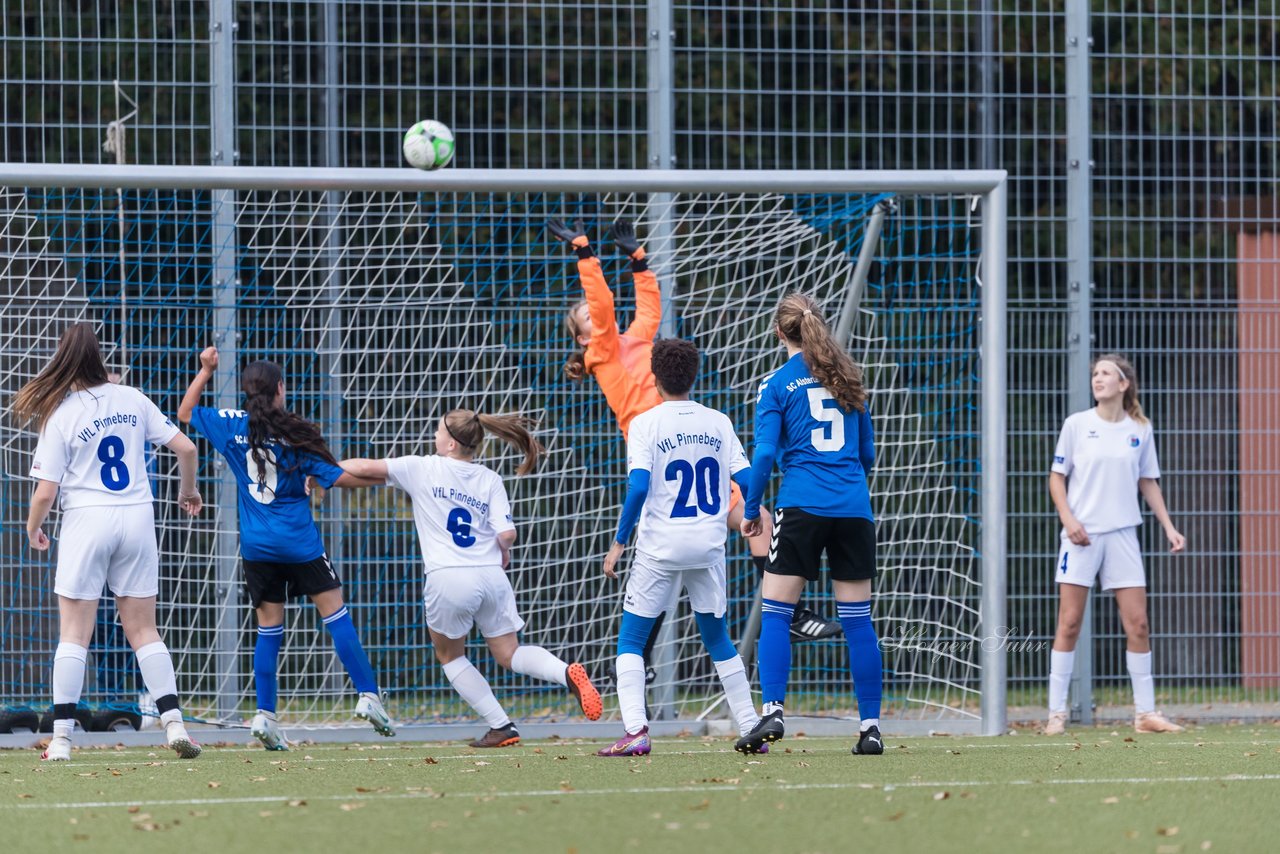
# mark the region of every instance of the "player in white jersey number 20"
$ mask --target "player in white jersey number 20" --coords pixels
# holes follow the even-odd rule
[[[32,549],[47,551],[52,543],[42,526],[61,492],[62,523],[58,545],[54,590],[58,597],[60,638],[53,664],[53,735],[42,759],[69,760],[75,712],[83,687],[86,658],[104,585],[114,593],[122,625],[165,729],[168,745],[187,760],[202,752],[185,730],[171,657],[157,630],[158,554],[147,459],[151,444],[162,444],[177,454],[180,474],[178,505],[191,516],[200,512],[203,503],[195,485],[197,455],[194,445],[141,391],[111,383],[91,324],[78,322],[64,332],[52,360],[15,397],[12,408],[21,424],[34,420],[40,434],[30,473],[37,481],[26,527]]]
[[[699,354],[692,342],[664,338],[653,345],[651,363],[662,404],[634,417],[628,437],[628,491],[616,537],[605,559],[604,572],[609,578],[617,578],[615,567],[638,520],[639,528],[635,554],[627,584],[616,658],[617,690],[626,734],[597,753],[602,756],[634,756],[651,752],[644,698],[645,678],[644,650],[654,622],[671,600],[673,588],[687,591],[703,641],[712,658],[741,734],[747,733],[758,723],[743,662],[729,638],[726,623],[725,541],[731,478],[746,490],[751,469],[728,416],[690,400],[689,393],[698,372]]]
[[[440,419],[435,436],[435,454],[375,460],[352,459],[341,462],[342,469],[353,475],[397,487],[410,497],[424,559],[426,620],[435,655],[455,690],[489,725],[489,730],[470,745],[474,747],[502,747],[519,743],[519,732],[495,696],[487,680],[465,656],[465,640],[474,625],[479,627],[495,660],[506,669],[568,687],[588,719],[597,720],[603,711],[600,696],[581,663],[568,664],[542,647],[519,644],[517,633],[526,625],[517,611],[514,594],[505,572],[516,536],[509,499],[500,476],[474,460],[489,431],[525,454],[516,474],[531,473],[544,449],[529,431],[533,423],[519,415],[489,415],[456,408]]]

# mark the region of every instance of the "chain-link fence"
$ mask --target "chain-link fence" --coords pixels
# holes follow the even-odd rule
[[[1009,609],[1011,629],[1031,643],[1009,654],[1010,702],[1038,716],[1056,610],[1051,571],[1058,527],[1046,489],[1053,438],[1070,409],[1072,351],[1121,350],[1134,359],[1159,444],[1165,494],[1190,547],[1184,555],[1168,556],[1154,524],[1144,529],[1160,701],[1205,716],[1227,703],[1235,714],[1271,713],[1280,699],[1280,588],[1270,567],[1280,458],[1270,414],[1280,383],[1279,358],[1276,172],[1277,7],[1268,3],[993,0],[971,4],[869,2],[856,9],[804,3],[730,4],[675,2],[671,9],[674,112],[668,133],[680,168],[1004,168],[1010,172]],[[129,163],[206,163],[216,153],[215,98],[232,99],[239,164],[397,166],[402,129],[427,116],[450,123],[459,139],[458,163],[473,167],[645,167],[665,126],[649,113],[654,51],[669,35],[650,25],[651,3],[264,2],[175,2],[32,4],[3,0],[3,160],[95,163],[107,123],[138,107],[127,137]],[[1100,707],[1128,705],[1122,633],[1111,603],[1096,600],[1095,694]],[[1072,98],[1069,57],[1085,47],[1091,164],[1068,162]],[[1092,282],[1068,279],[1068,228],[1082,216],[1091,222]],[[229,33],[234,43],[234,90],[215,85],[210,45]],[[1073,201],[1070,171],[1091,168],[1092,196],[1085,209]],[[1067,18],[1084,14],[1091,43],[1071,43]]]

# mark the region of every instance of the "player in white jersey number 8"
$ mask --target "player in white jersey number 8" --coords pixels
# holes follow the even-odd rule
[[[381,459],[349,459],[340,464],[351,475],[397,487],[410,497],[424,559],[424,602],[429,633],[437,659],[455,690],[489,725],[489,730],[470,745],[474,747],[500,747],[518,744],[520,734],[481,673],[466,658],[465,641],[473,626],[478,626],[497,663],[505,669],[568,687],[588,719],[597,720],[603,711],[600,696],[581,663],[568,664],[542,647],[520,644],[516,634],[526,625],[517,610],[514,593],[505,572],[516,536],[509,499],[500,476],[474,460],[490,432],[524,453],[517,475],[531,473],[545,449],[530,432],[532,422],[520,415],[490,415],[457,408],[440,419],[435,435],[435,455]]]
[[[1067,696],[1074,664],[1074,654],[1087,598],[1096,577],[1104,590],[1113,590],[1127,639],[1126,658],[1135,700],[1135,730],[1140,733],[1177,732],[1184,729],[1156,711],[1146,599],[1146,579],[1135,530],[1142,520],[1137,498],[1140,492],[1162,526],[1174,554],[1185,549],[1185,538],[1172,524],[1158,481],[1160,474],[1152,428],[1139,403],[1136,371],[1124,356],[1112,353],[1097,358],[1092,369],[1091,386],[1097,407],[1070,415],[1062,428],[1050,474],[1049,490],[1063,525],[1056,574],[1059,593],[1059,617],[1051,655],[1047,735],[1063,734],[1067,719]]]
[[[37,481],[26,528],[32,548],[45,552],[52,545],[42,526],[61,490],[62,524],[54,586],[58,598],[60,639],[53,662],[53,735],[42,759],[70,760],[74,713],[83,688],[86,659],[104,583],[114,593],[122,625],[165,729],[168,743],[182,758],[195,758],[202,750],[186,731],[178,701],[176,679],[171,657],[157,630],[158,554],[146,455],[151,444],[162,444],[177,454],[180,474],[178,505],[191,516],[200,512],[203,503],[195,484],[197,452],[192,442],[139,390],[111,383],[92,326],[81,322],[64,331],[52,360],[15,397],[12,408],[21,424],[34,419],[40,435],[30,473]]]

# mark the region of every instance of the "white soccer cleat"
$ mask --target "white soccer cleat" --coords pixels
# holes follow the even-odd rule
[[[273,751],[288,751],[287,741],[274,716],[260,710],[251,721],[251,734],[260,741],[266,750]]]
[[[182,721],[169,721],[165,726],[167,743],[181,759],[194,759],[201,754],[203,748],[189,736]]]
[[[56,735],[51,738],[47,747],[41,757],[42,761],[67,761],[71,759],[71,740],[68,736]]]
[[[354,713],[356,717],[367,721],[371,724],[377,733],[385,737],[395,736],[395,731],[390,718],[385,710],[379,697],[375,693],[361,693]]]
[[[1068,716],[1066,712],[1051,712],[1043,731],[1043,735],[1055,736],[1064,734]]]
[[[1184,731],[1184,727],[1168,720],[1158,711],[1135,714],[1134,728],[1137,733],[1174,733]]]

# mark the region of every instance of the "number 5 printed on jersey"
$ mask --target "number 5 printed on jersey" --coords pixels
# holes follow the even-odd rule
[[[825,387],[809,388],[807,392],[811,416],[825,425],[811,430],[811,439],[813,447],[818,451],[827,452],[838,451],[845,446],[845,427],[843,414],[831,393]]]

